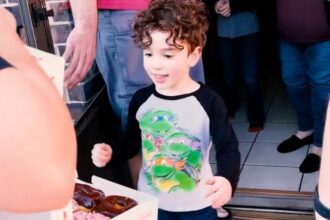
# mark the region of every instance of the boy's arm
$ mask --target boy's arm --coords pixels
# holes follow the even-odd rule
[[[238,148],[238,141],[233,129],[228,119],[227,111],[223,102],[220,97],[216,96],[213,101],[212,105],[211,122],[211,133],[216,152],[217,170],[216,176],[222,176],[229,180],[231,184],[233,193],[236,189],[239,176],[240,166],[240,154]]]
[[[132,158],[140,152],[141,148],[141,132],[139,127],[139,123],[136,118],[136,113],[140,105],[138,96],[134,95],[131,100],[128,115],[127,126],[124,132],[120,135],[119,139],[114,141],[109,141],[112,148],[112,160],[106,165],[110,165],[114,163],[119,163],[123,161],[123,160],[127,160]]]

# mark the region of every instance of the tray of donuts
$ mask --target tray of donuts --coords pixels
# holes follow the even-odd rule
[[[95,176],[92,176],[92,184],[86,183],[76,179],[75,189],[72,201],[73,220],[107,220],[111,219],[120,220],[152,220],[157,219],[158,205],[158,199],[152,196],[137,191],[132,189],[112,182]]]

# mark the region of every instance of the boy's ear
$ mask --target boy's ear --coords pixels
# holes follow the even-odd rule
[[[201,56],[202,52],[202,47],[198,46],[189,54],[188,61],[189,59],[189,66],[191,67],[195,66],[198,62]]]

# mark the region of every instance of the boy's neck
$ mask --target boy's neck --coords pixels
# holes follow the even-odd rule
[[[177,86],[169,88],[171,89],[167,89],[157,88],[157,85],[156,88],[155,88],[158,93],[162,95],[169,96],[177,96],[191,93],[196,91],[200,88],[200,84],[192,79],[190,77],[189,80],[184,81],[179,84],[177,84]]]

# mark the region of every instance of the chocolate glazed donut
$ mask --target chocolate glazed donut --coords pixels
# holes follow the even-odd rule
[[[113,218],[122,213],[132,208],[137,205],[137,202],[134,200],[130,198],[122,196],[114,195],[110,196],[108,196],[104,198],[101,202],[95,209],[95,211],[111,218]]]
[[[96,206],[96,205],[100,203],[101,201],[105,196],[104,192],[98,189],[94,188],[90,186],[89,185],[76,183],[75,186],[74,194],[73,198],[78,204],[78,205],[83,207],[87,209],[84,211],[89,211],[93,210]]]

